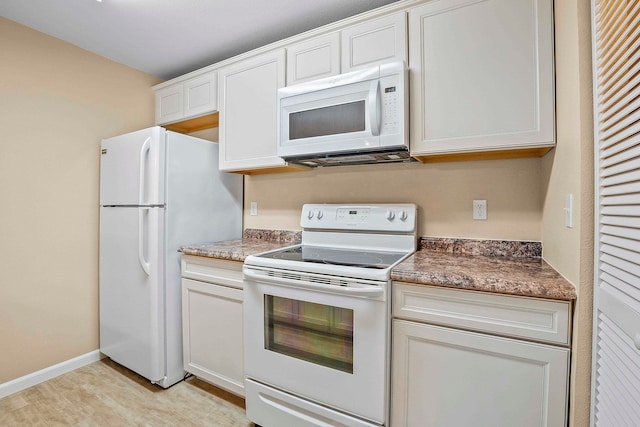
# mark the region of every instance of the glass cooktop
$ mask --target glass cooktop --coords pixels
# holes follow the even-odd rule
[[[307,262],[377,269],[386,269],[403,257],[407,253],[399,252],[392,252],[361,250],[328,248],[315,246],[302,245],[293,248],[261,255],[259,257],[298,262]]]

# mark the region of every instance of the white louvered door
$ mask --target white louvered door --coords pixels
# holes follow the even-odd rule
[[[594,96],[596,120],[596,261],[594,303],[594,347],[592,390],[592,426],[640,426],[640,0],[592,0],[594,42]]]

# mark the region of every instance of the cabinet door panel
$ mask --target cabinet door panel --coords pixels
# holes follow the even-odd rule
[[[569,351],[555,347],[399,320],[393,320],[392,391],[391,425],[398,427],[472,426],[479,427],[513,426],[532,427],[566,425],[567,382]]]
[[[183,116],[183,87],[182,83],[179,83],[156,91],[155,100],[156,98],[155,106],[156,108],[155,121],[158,125],[180,120]]]
[[[339,33],[336,32],[299,43],[287,47],[287,85],[291,85],[307,81],[339,74],[340,70],[339,37]]]
[[[202,76],[191,79],[184,83],[184,117],[187,118],[209,113],[217,110],[217,92],[216,88],[217,84],[217,73],[211,72]]]
[[[182,278],[183,334],[184,364],[185,370],[215,385],[244,397],[243,338],[243,290]]]
[[[553,37],[551,0],[449,0],[429,3],[411,10],[409,15],[411,80],[414,96],[412,100],[412,154],[481,151],[549,145],[554,143]]]
[[[243,60],[224,68],[219,71],[220,110],[219,115],[220,126],[219,130],[220,148],[220,169],[229,171],[284,166],[285,162],[277,155],[277,89],[284,86],[284,74],[285,54],[283,49]]]
[[[406,13],[404,11],[373,20],[368,21],[345,28],[342,32],[342,73],[357,69],[395,60],[402,60],[407,62],[407,42]]]

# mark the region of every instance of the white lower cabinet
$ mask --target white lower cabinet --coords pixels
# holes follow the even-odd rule
[[[242,263],[190,256],[182,256],[182,304],[184,369],[195,376],[232,393],[244,397],[243,337],[243,310]]]
[[[569,315],[570,303],[495,295],[497,301],[490,301],[494,295],[437,288],[437,294],[430,293],[431,287],[400,284],[394,284],[392,334],[392,372],[391,427],[449,427],[453,426],[496,427],[546,427],[565,426],[567,422],[567,403],[569,352],[567,347],[553,343],[555,338],[547,339],[548,343],[533,342],[494,334],[504,333],[505,325],[522,326],[523,335],[540,327],[547,330],[566,329],[559,334],[566,335],[570,324],[563,319]],[[481,322],[478,331],[493,332],[493,334],[457,329],[461,321],[466,322],[475,318]],[[424,318],[436,319],[437,324],[424,323]],[[491,322],[501,326],[495,331],[491,331]],[[426,290],[425,299],[420,298],[421,290]],[[527,300],[531,302],[531,310],[525,308]],[[513,313],[522,312],[521,321]],[[509,307],[509,298],[514,301],[513,307]],[[481,301],[474,300],[475,295],[481,296]],[[536,322],[546,317],[548,321]],[[465,302],[469,310],[464,309]]]

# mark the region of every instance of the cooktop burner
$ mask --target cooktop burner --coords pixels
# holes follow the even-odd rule
[[[307,262],[367,268],[378,269],[385,269],[389,267],[405,255],[405,253],[399,252],[365,251],[345,249],[339,249],[304,245],[292,248],[267,254],[260,255],[260,257],[300,262]]]

